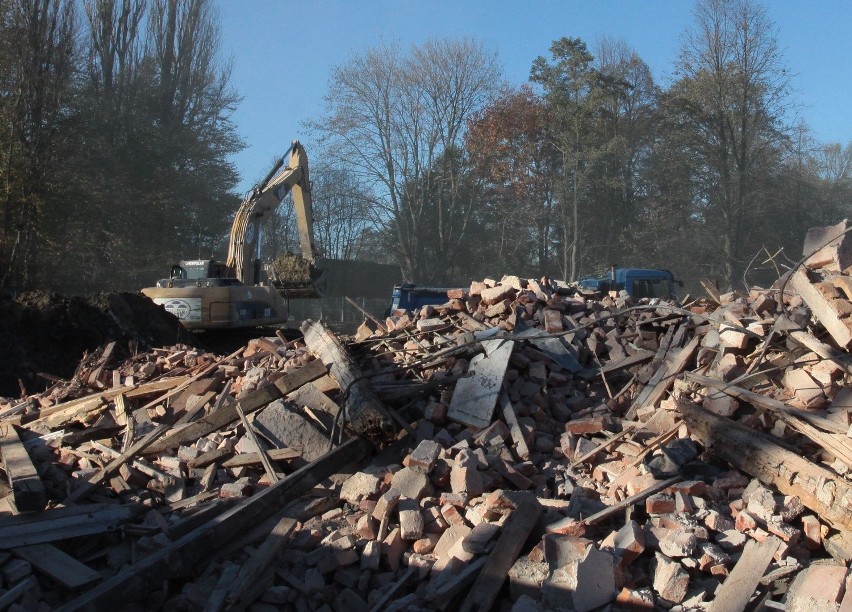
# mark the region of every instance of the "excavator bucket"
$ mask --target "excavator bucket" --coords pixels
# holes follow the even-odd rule
[[[283,297],[297,299],[322,297],[315,285],[315,281],[321,276],[321,272],[308,260],[295,254],[287,253],[273,260],[269,267],[269,276],[274,287]]]

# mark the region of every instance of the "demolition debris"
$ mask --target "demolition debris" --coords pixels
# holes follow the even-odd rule
[[[225,357],[178,344],[117,359],[109,345],[42,393],[0,403],[0,451],[7,484],[0,484],[0,610],[62,609],[277,610],[575,609],[678,609],[739,610],[748,607],[834,610],[852,605],[847,583],[852,552],[851,438],[852,248],[845,223],[808,233],[805,261],[770,288],[721,294],[710,286],[711,297],[675,302],[586,293],[557,280],[507,277],[448,292],[447,303],[365,322],[354,338],[339,338],[320,322],[305,322],[302,340],[260,338]]]

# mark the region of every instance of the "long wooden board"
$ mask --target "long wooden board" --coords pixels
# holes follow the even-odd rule
[[[27,514],[10,517],[0,517],[0,549],[9,549],[36,544],[58,541],[74,537],[98,534],[117,529],[120,524],[133,518],[145,510],[143,506],[128,504],[119,505],[111,504],[89,504],[85,505],[45,510],[34,514]]]
[[[517,559],[527,539],[535,526],[542,511],[542,507],[532,495],[524,497],[506,521],[499,537],[488,557],[488,559],[461,606],[461,611],[490,610],[495,602],[510,569]]]
[[[13,554],[30,563],[35,569],[47,575],[67,588],[76,589],[96,581],[102,578],[101,574],[51,544],[45,543],[19,547],[12,549]]]
[[[710,612],[738,612],[745,609],[781,542],[777,537],[771,536],[760,542],[752,539],[748,541],[741,556],[731,572],[725,579],[721,586],[716,590]]]
[[[11,488],[15,506],[19,512],[41,510],[46,506],[47,500],[45,488],[27,451],[20,439],[13,425],[0,425],[0,454],[2,454],[2,464]]]

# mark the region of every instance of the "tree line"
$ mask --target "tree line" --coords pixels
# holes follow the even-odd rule
[[[575,279],[612,265],[668,268],[687,281],[716,277],[724,288],[769,282],[799,257],[805,229],[849,215],[852,190],[852,145],[816,142],[805,123],[795,121],[795,101],[773,23],[756,0],[698,0],[669,84],[657,83],[644,60],[623,41],[604,39],[591,48],[580,38],[561,37],[531,63],[528,83],[507,84],[498,57],[473,38],[443,38],[407,47],[387,42],[355,53],[331,70],[324,109],[306,125],[303,140],[310,138],[316,239],[325,257],[399,263],[406,278],[420,283],[453,284],[505,273]],[[3,182],[0,245],[3,286],[19,289],[35,287],[74,292],[147,286],[177,259],[220,256],[239,197],[232,193],[238,177],[228,156],[243,147],[230,117],[240,98],[229,84],[229,67],[219,59],[217,15],[209,0],[6,0],[0,10],[0,140],[0,176]],[[283,206],[265,229],[265,254],[297,250],[291,207]]]

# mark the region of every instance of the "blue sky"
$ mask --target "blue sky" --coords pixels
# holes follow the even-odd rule
[[[304,121],[319,116],[331,70],[353,54],[383,41],[397,41],[405,47],[421,43],[431,37],[475,36],[497,54],[510,84],[518,85],[526,80],[534,57],[548,54],[550,43],[561,36],[580,37],[592,48],[601,36],[622,40],[637,51],[650,68],[657,83],[664,85],[670,80],[683,32],[693,23],[691,0],[575,0],[512,2],[496,0],[367,1],[319,0],[298,3],[284,0],[216,0],[221,19],[221,50],[223,58],[232,61],[232,84],[243,99],[233,118],[247,149],[232,157],[242,178],[238,188],[242,192],[259,180],[295,137],[301,139],[311,155],[311,140],[302,127]],[[852,143],[852,35],[852,2],[837,0],[810,1],[772,0],[763,4],[777,27],[785,64],[793,76],[791,101],[820,141]]]

